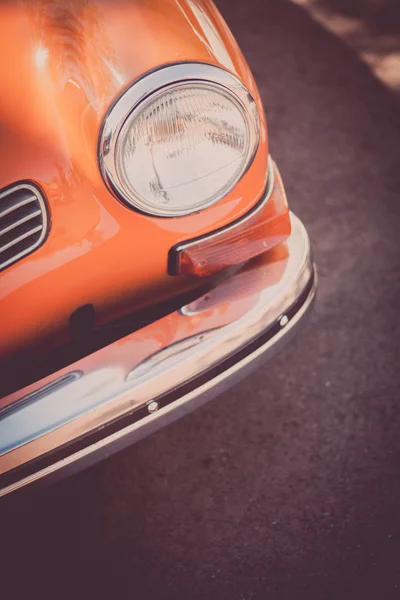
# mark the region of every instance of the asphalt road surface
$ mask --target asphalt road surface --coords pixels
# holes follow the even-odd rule
[[[320,277],[319,295],[313,317],[301,335],[262,369],[207,406],[94,468],[0,510],[1,587],[4,598],[17,597],[23,588],[32,596],[68,597],[197,600],[400,599],[400,351],[400,107],[399,100],[375,78],[354,52],[316,23],[302,9],[285,0],[219,1],[219,6],[238,39],[259,84],[268,114],[272,154],[281,168],[291,205],[310,230]]]

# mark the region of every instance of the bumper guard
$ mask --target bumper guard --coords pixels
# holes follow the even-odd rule
[[[0,497],[41,479],[75,471],[111,454],[182,416],[222,392],[256,367],[278,349],[295,331],[312,304],[316,289],[316,277],[307,233],[299,219],[292,214],[292,232],[287,244],[251,261],[230,278],[194,302],[85,358],[65,369],[12,395],[0,413]]]

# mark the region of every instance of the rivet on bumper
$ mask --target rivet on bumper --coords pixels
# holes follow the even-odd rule
[[[279,323],[282,328],[286,326],[288,324],[289,320],[290,319],[286,316],[288,315],[282,315],[279,320]]]
[[[147,407],[149,413],[153,413],[157,411],[159,409],[159,405],[157,402],[153,401],[154,402],[150,402]]]

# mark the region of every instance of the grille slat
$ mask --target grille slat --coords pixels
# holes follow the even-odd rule
[[[42,230],[43,226],[39,225],[32,229],[28,229],[22,233],[16,238],[11,240],[11,241],[6,244],[2,245],[0,245],[0,253],[1,253],[22,241],[28,237]]]
[[[0,193],[0,269],[4,269],[39,247],[44,240],[48,229],[48,218],[44,200],[40,192],[32,184],[16,184],[15,186]]]
[[[0,237],[13,229],[34,218],[41,215],[41,210],[37,209],[31,212],[31,213],[26,215],[18,220],[14,222],[11,222],[11,224],[4,227],[5,228],[0,228]],[[1,242],[0,240],[0,244],[1,246]]]
[[[8,214],[13,211],[25,205],[36,201],[38,199],[32,195],[27,195],[27,197],[21,199],[15,198],[10,198],[8,203],[5,201],[3,206],[3,197],[1,200],[0,215],[0,219]]]

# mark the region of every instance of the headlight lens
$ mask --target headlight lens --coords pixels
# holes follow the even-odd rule
[[[175,65],[162,71],[184,67],[188,75],[183,81],[174,82],[152,91],[131,106],[128,115],[124,114],[117,131],[110,129],[109,136],[113,143],[106,145],[107,131],[107,119],[103,131],[103,152],[100,156],[103,173],[111,186],[126,202],[147,213],[160,216],[180,216],[199,211],[216,203],[228,193],[251,164],[259,143],[259,118],[255,103],[245,87],[234,77],[221,69],[206,65]],[[201,67],[202,78],[196,73],[191,72]],[[135,83],[127,92],[135,89]],[[116,110],[119,102],[111,109]],[[157,72],[145,78],[152,78]]]

